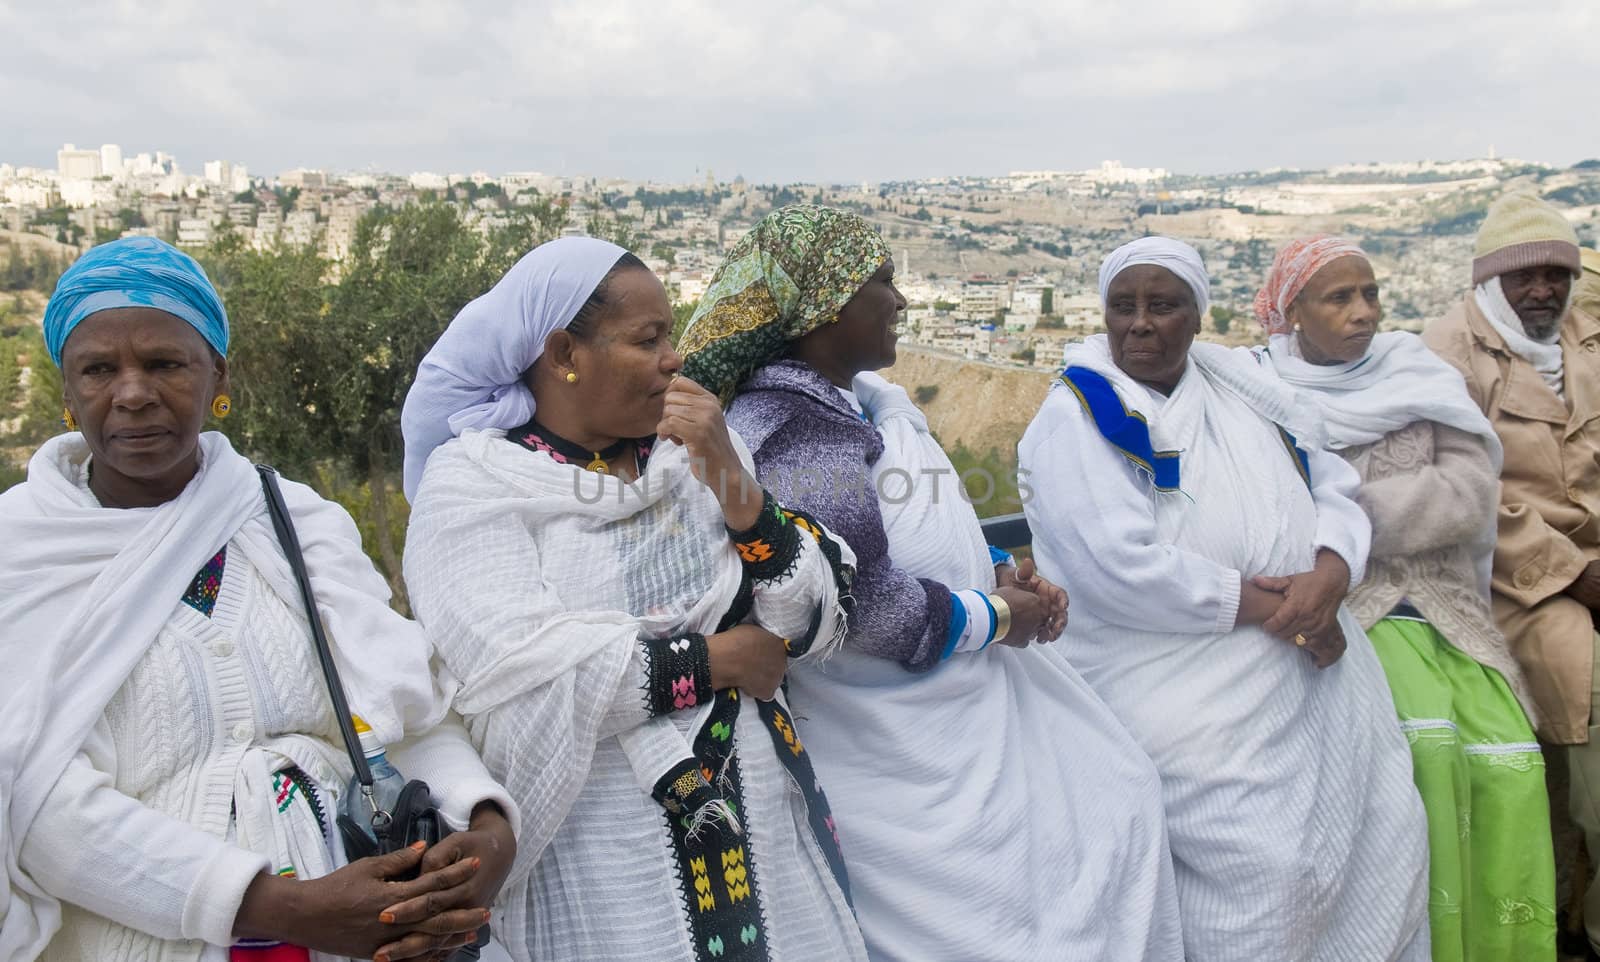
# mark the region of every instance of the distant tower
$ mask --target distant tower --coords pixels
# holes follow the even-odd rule
[[[1496,148],[1492,143],[1488,149],[1488,159],[1492,161],[1497,159]]]
[[[713,195],[716,190],[716,182],[714,176],[714,172],[708,167],[704,191],[707,196]]]
[[[121,177],[124,165],[122,151],[119,145],[113,144],[105,144],[100,147],[101,162],[100,160],[101,174]]]
[[[897,271],[897,275],[902,278],[908,278],[910,273],[909,268],[909,249],[903,248],[901,252],[901,263]]]

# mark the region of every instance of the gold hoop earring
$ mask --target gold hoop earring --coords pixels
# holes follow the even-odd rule
[[[566,383],[573,384],[578,381],[578,376],[575,372],[569,371],[565,376]]]
[[[231,398],[225,393],[216,396],[211,406],[211,411],[214,416],[219,419],[225,419],[231,411]]]
[[[70,433],[78,430],[78,426],[70,410],[64,408],[62,422]]]

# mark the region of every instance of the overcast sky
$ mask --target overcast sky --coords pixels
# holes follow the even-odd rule
[[[192,173],[210,158],[242,161],[264,176],[295,167],[453,172],[530,170],[655,179],[744,176],[753,181],[855,181],[1090,167],[1105,159],[1188,172],[1483,156],[1492,145],[1502,155],[1566,164],[1600,153],[1600,3],[1595,0],[1358,0],[1342,3],[1149,0],[992,0],[980,1],[563,0],[228,3],[201,0],[0,0],[0,162],[52,166],[61,143],[169,151]]]

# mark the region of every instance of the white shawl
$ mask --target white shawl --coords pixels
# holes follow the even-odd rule
[[[1267,348],[1255,348],[1258,357],[1266,360],[1265,368],[1313,397],[1319,404],[1328,428],[1328,447],[1334,451],[1372,443],[1416,421],[1432,421],[1483,438],[1497,477],[1503,461],[1502,445],[1491,424],[1469,396],[1460,373],[1427,348],[1415,334],[1397,331],[1377,334],[1364,358],[1347,364],[1315,365],[1301,359],[1291,335],[1273,335]],[[1483,593],[1487,597],[1497,530],[1497,508],[1491,508],[1472,547]]]
[[[1264,371],[1246,348],[1233,349],[1197,340],[1190,348],[1188,360],[1206,373],[1220,386],[1247,403],[1260,414],[1291,433],[1303,449],[1326,447],[1327,431],[1320,408],[1314,399]],[[1149,390],[1120,370],[1112,360],[1107,334],[1096,334],[1069,348],[1065,357],[1066,366],[1080,365],[1092,368],[1114,384],[1125,403],[1153,421],[1154,405],[1142,400],[1150,397]]]
[[[1532,364],[1546,384],[1564,401],[1564,363],[1561,345],[1559,324],[1549,340],[1536,340],[1527,334],[1525,327],[1505,296],[1500,277],[1496,276],[1477,286],[1474,292],[1475,301],[1485,317],[1506,342],[1512,351]],[[1568,308],[1571,302],[1569,293]]]
[[[995,578],[982,529],[974,510],[967,504],[962,484],[946,453],[930,433],[925,415],[913,404],[904,389],[871,372],[856,375],[853,391],[882,438],[886,451],[878,462],[875,480],[890,553],[895,564],[919,577],[934,580],[955,590],[974,588],[984,591],[994,590]]]
[[[520,882],[560,828],[586,782],[604,720],[631,665],[639,639],[668,637],[686,631],[710,634],[729,607],[742,581],[742,566],[721,525],[705,523],[721,513],[708,489],[692,475],[686,449],[672,442],[659,442],[641,477],[632,483],[559,464],[503,441],[503,430],[467,431],[432,454],[418,491],[408,533],[405,572],[416,612],[461,685],[456,702],[492,770],[504,764],[508,789],[524,813],[516,865],[507,888]],[[617,735],[640,789],[648,795],[660,776],[693,751],[672,718],[658,717]],[[593,600],[625,596],[618,573],[629,567],[654,571],[657,585],[644,617]],[[503,583],[490,605],[469,608],[453,595],[468,578],[493,578]],[[544,716],[535,723],[494,711],[518,695],[542,690],[549,696],[535,700]],[[528,531],[555,525],[571,527],[572,537],[560,539],[555,556],[539,548]],[[572,571],[593,572],[593,594],[565,596],[555,583]],[[827,652],[839,639],[819,636],[812,655]],[[734,441],[748,470],[750,457],[741,442]],[[842,634],[843,617],[825,620]],[[837,613],[837,597],[824,601]]]
[[[8,886],[0,904],[0,961],[17,962],[38,956],[60,923],[60,904],[18,868],[17,856],[37,811],[114,696],[162,629],[191,580],[220,547],[238,536],[252,563],[292,609],[301,608],[299,593],[272,529],[256,471],[219,433],[201,434],[201,469],[176,499],[154,508],[109,509],[87,504],[75,480],[89,451],[80,434],[52,438],[31,459],[27,481],[0,495],[0,650],[17,676],[0,710],[0,822]],[[386,742],[398,741],[404,729],[436,725],[448,705],[435,686],[425,638],[383,605],[389,589],[357,547],[361,542],[349,515],[302,485],[285,481],[282,486],[301,540],[315,593],[352,703]],[[352,658],[347,648],[371,645]]]
[[[821,666],[795,668],[789,686],[801,731],[838,818],[857,914],[872,958],[881,962],[958,958],[983,962],[1039,958],[1092,958],[1109,962],[1167,962],[1181,958],[1176,893],[1154,769],[1102,703],[1050,644],[1022,649],[995,644],[983,650],[959,652],[920,674],[847,647]],[[977,515],[963,495],[955,469],[904,390],[871,373],[854,379],[854,393],[886,445],[873,470],[890,556],[898,568],[954,589],[993,589],[994,570]],[[1096,911],[1095,904],[1118,906],[1115,913]]]

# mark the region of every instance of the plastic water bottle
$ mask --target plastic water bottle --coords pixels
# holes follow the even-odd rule
[[[392,813],[405,782],[400,772],[387,760],[385,747],[361,716],[352,714],[352,721],[373,778],[373,799],[380,810]],[[370,838],[377,841],[372,825],[373,813],[358,778],[352,776],[340,805],[340,811],[359,827]]]

